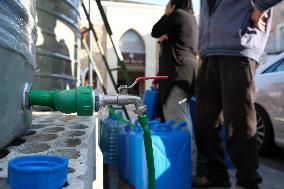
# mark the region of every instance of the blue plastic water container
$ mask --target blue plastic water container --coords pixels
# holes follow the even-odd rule
[[[68,160],[62,157],[48,156],[23,156],[10,160],[8,164],[8,182],[10,186],[14,189],[57,189],[63,186],[67,180],[68,168]]]
[[[141,189],[145,187],[148,188],[147,185],[148,182],[147,171],[146,156],[144,146],[143,131],[140,131],[142,132],[136,134],[133,145],[133,149],[135,149],[136,150],[131,152],[134,154],[134,164],[133,168],[134,172],[134,181],[133,186],[135,186],[135,189]]]
[[[136,160],[141,158],[141,156],[144,156],[145,158],[145,152],[140,150],[142,145],[144,150],[144,144],[142,140],[138,140],[138,138],[142,137],[143,129],[137,124],[136,128],[131,132],[127,134],[129,134],[129,138],[128,143],[129,141],[128,150],[126,153],[127,153],[129,157],[129,172],[126,174],[129,175],[129,176],[127,180],[130,184],[135,185],[137,172],[137,169],[140,169],[136,166],[140,163]],[[154,121],[149,121],[148,125],[150,129],[154,128],[154,126],[161,122],[158,120],[152,120]],[[137,147],[141,147],[139,148],[137,150]],[[144,157],[143,159],[145,161],[146,161]]]
[[[130,166],[129,162],[130,162],[129,150],[130,146],[129,137],[130,136],[131,128],[128,126],[127,126],[120,132],[119,141],[119,157],[120,155],[119,164],[119,173],[121,178],[126,181],[129,181]]]
[[[130,138],[131,138],[130,135],[134,135],[142,131],[141,128],[135,129],[137,131],[135,131],[128,126],[127,126],[120,132],[119,137],[119,171],[120,177],[124,180],[129,182],[130,180],[130,143],[131,145]],[[150,120],[149,125],[152,125],[156,123],[160,123],[160,121],[156,120],[155,121],[151,121]],[[138,127],[140,127],[137,120],[135,124]],[[132,151],[134,150],[133,148]]]
[[[110,113],[110,115],[105,121],[103,136],[103,138],[101,138],[102,143],[103,161],[106,164],[116,164],[118,160],[118,138],[117,134],[118,132],[117,121],[114,116],[113,118]]]
[[[137,136],[141,135],[142,131],[142,128],[138,126],[134,129],[134,131],[130,133],[129,138],[129,144],[130,142],[129,149],[129,167],[130,165],[129,174],[129,183],[135,186],[135,175],[137,168],[137,164],[141,163],[137,161],[137,157],[139,159],[141,155],[141,153],[137,148],[138,145],[139,147],[141,142],[137,140]]]
[[[134,186],[135,180],[135,171],[136,165],[137,163],[135,158],[137,154],[136,153],[136,146],[140,146],[143,144],[137,144],[137,141],[135,138],[138,135],[142,133],[142,129],[140,125],[139,125],[137,120],[136,125],[137,128],[133,130],[128,126],[120,132],[120,136],[119,145],[120,153],[119,151],[120,156],[119,169],[120,177],[126,181],[133,184]],[[151,120],[153,121],[149,121],[148,125],[151,130],[154,129],[156,124],[161,124],[160,120]],[[166,122],[171,125],[175,124],[176,120],[170,120]]]
[[[101,140],[100,144],[101,143],[104,161],[104,163],[108,164],[109,165],[115,165],[119,164],[119,150],[120,152],[119,145],[120,135],[120,131],[123,130],[126,125],[126,124],[117,119],[116,117],[111,114],[109,114],[109,116],[105,121],[103,134]],[[122,112],[120,111],[116,113],[120,116],[122,116]]]
[[[145,91],[143,101],[145,106],[146,104],[147,108],[146,114],[149,120],[151,120],[155,119],[156,115],[157,101],[157,90],[153,89],[149,90],[147,90]]]
[[[190,153],[191,149],[190,142],[190,135],[187,130],[179,129],[187,124],[184,121],[183,123],[179,124],[173,129],[171,125],[167,123],[160,124],[156,124],[153,129],[152,136],[152,141],[154,158],[155,168],[155,189],[170,189],[174,188],[183,189],[191,189],[191,158]],[[134,185],[136,189],[147,189],[148,187],[147,167],[145,154],[143,136],[142,132],[135,136],[135,143],[134,141],[136,155],[134,172],[135,176]]]

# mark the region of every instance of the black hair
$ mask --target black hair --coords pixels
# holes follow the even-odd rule
[[[171,0],[171,3],[176,6],[177,9],[181,9],[190,12],[188,11],[193,11],[193,9],[192,0]]]

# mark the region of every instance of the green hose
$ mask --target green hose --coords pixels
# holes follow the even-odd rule
[[[138,120],[144,132],[143,134],[144,140],[144,146],[146,154],[146,158],[148,171],[148,189],[155,189],[155,172],[154,161],[152,143],[151,132],[148,126],[148,120],[147,116],[143,115],[138,117]]]

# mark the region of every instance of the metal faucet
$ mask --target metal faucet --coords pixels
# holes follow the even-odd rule
[[[94,109],[96,112],[100,110],[100,108],[105,106],[108,105],[126,105],[133,104],[135,107],[134,114],[135,112],[138,116],[142,116],[147,110],[147,106],[143,105],[142,99],[138,96],[128,94],[128,89],[133,88],[139,81],[151,79],[168,79],[168,76],[155,76],[153,77],[139,77],[135,80],[133,84],[129,86],[125,85],[121,85],[118,89],[119,93],[116,95],[105,95],[101,93],[100,94],[97,90],[93,91],[93,101],[95,109]]]

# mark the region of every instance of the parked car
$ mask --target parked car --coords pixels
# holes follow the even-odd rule
[[[256,71],[256,101],[255,105],[257,114],[257,139],[259,147],[260,154],[265,154],[269,153],[274,149],[275,145],[284,148],[284,52],[266,63],[259,66]]]

